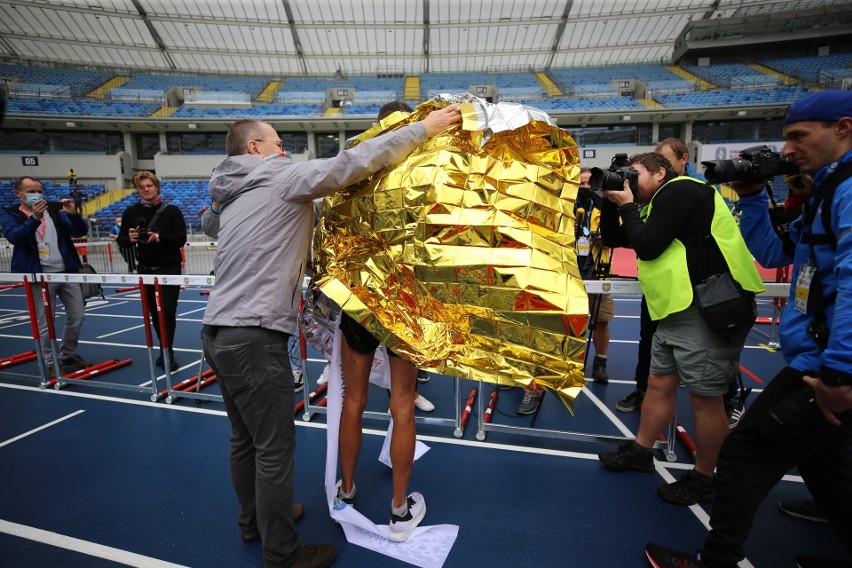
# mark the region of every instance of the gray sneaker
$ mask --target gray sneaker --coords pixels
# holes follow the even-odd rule
[[[592,377],[595,383],[602,384],[606,384],[610,381],[606,369],[607,359],[601,357],[597,355],[594,357],[593,364]]]
[[[516,410],[516,413],[520,415],[530,415],[535,413],[539,408],[544,394],[544,390],[530,389],[525,389],[523,398]]]

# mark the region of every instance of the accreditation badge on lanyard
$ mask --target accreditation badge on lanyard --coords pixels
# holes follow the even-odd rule
[[[589,237],[582,236],[577,239],[577,255],[583,257],[588,257],[590,253],[590,241]]]
[[[40,262],[49,260],[50,252],[50,243],[44,240],[46,235],[46,224],[47,222],[46,217],[47,213],[41,218],[41,223],[37,231],[36,238],[37,244],[37,248]]]
[[[800,313],[807,315],[808,298],[810,293],[814,276],[816,272],[817,268],[812,259],[808,258],[806,262],[800,267],[796,280],[795,288],[794,305],[794,309]]]

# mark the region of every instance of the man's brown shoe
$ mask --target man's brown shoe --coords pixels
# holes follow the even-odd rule
[[[336,548],[334,544],[311,545],[303,545],[300,556],[293,565],[293,568],[325,568],[331,565],[336,555]]]
[[[91,367],[93,364],[93,362],[83,359],[80,355],[76,354],[68,359],[62,359],[60,362],[63,371],[74,371],[85,368]]]

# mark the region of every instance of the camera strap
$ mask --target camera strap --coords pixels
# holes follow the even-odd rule
[[[162,202],[151,219],[148,224],[148,230],[155,232],[156,222],[159,218],[162,213],[167,206],[166,202]]]
[[[808,325],[808,330],[821,350],[826,350],[828,343],[829,332],[825,310],[826,306],[834,303],[837,295],[836,291],[828,296],[823,295],[819,275],[819,268],[815,251],[815,245],[827,245],[831,247],[832,251],[836,251],[837,239],[831,227],[831,206],[836,189],[844,181],[852,176],[852,162],[846,162],[832,172],[816,190],[812,202],[806,201],[804,206],[803,217],[805,229],[800,242],[809,246],[809,259],[817,269],[814,274],[811,288],[815,293],[808,294],[808,312],[813,314],[813,321]],[[813,234],[813,222],[819,209],[820,215],[825,234]]]

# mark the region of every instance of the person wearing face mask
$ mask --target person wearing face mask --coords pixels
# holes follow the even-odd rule
[[[5,236],[13,246],[11,271],[22,273],[79,273],[80,261],[71,237],[85,236],[89,227],[76,211],[72,200],[64,200],[60,203],[49,202],[44,199],[43,186],[38,179],[25,175],[15,181],[15,194],[20,200],[20,204],[14,204],[0,209],[0,220]],[[80,283],[52,282],[47,285],[50,296],[61,300],[66,312],[66,321],[60,345],[59,362],[63,373],[91,366],[92,362],[84,359],[76,352],[84,317],[85,304]],[[46,318],[42,301],[36,301],[35,305],[39,326],[42,349],[50,378],[55,378],[54,354],[50,348]]]
[[[139,171],[132,178],[141,202],[128,207],[123,213],[121,227],[117,240],[119,246],[135,249],[138,274],[176,275],[181,274],[182,255],[181,250],[187,239],[186,226],[182,212],[178,207],[164,203],[160,195],[160,179],[150,171]],[[169,349],[170,371],[176,371],[179,367],[173,352],[176,326],[176,315],[180,286],[161,286],[161,300]],[[147,297],[154,328],[162,346],[163,333],[156,313],[155,290],[153,285],[146,285],[144,289]],[[156,362],[159,367],[165,367],[164,356],[162,352]]]

